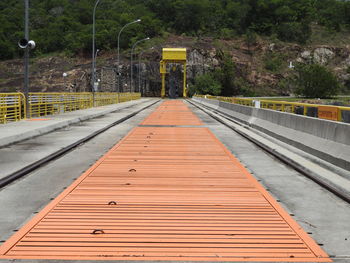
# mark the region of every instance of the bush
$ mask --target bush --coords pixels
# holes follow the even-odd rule
[[[207,74],[196,76],[195,80],[195,84],[190,86],[189,92],[188,92],[190,97],[191,96],[195,94],[200,94],[207,95],[205,94],[212,95],[220,95],[221,91],[221,86],[219,82],[215,79],[212,73],[207,73]]]
[[[308,23],[296,22],[290,22],[286,23],[283,23],[277,27],[277,34],[279,39],[283,41],[300,42],[298,43],[304,44],[308,40],[311,33],[311,29]]]
[[[266,55],[264,59],[264,68],[268,70],[275,73],[279,72],[284,65],[285,64],[285,60],[281,54],[274,53],[270,53]]]
[[[297,75],[295,80],[296,88],[296,94],[311,98],[327,98],[336,95],[340,87],[340,85],[335,75],[325,67],[318,64],[311,64],[309,65],[299,65],[296,67]]]
[[[213,73],[213,77],[219,82],[222,87],[222,90],[221,95],[226,96],[231,96],[239,94],[239,89],[235,86],[236,66],[232,59],[230,55],[225,53],[221,53],[220,55],[219,53],[220,61],[220,68],[215,69]]]

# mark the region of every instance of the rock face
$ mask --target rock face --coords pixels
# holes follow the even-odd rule
[[[327,65],[331,59],[332,60],[335,56],[335,53],[331,50],[327,48],[321,47],[322,48],[317,48],[313,50],[306,50],[302,51],[296,61],[300,63],[315,63],[323,65]]]
[[[327,48],[323,48],[324,47],[320,48],[316,48],[314,51],[313,55],[313,59],[314,63],[320,64],[323,65],[327,65],[331,59],[332,59],[335,57],[335,53],[331,50]]]
[[[326,66],[333,70],[344,84],[350,83],[350,45],[346,47],[320,46],[310,46],[306,47],[295,44],[263,42],[262,40],[255,45],[248,48],[243,39],[231,40],[223,40],[215,45],[213,39],[196,39],[188,37],[171,36],[169,40],[162,46],[171,47],[186,47],[188,51],[187,72],[187,83],[194,83],[195,76],[207,73],[221,66],[223,55],[232,59],[235,64],[234,75],[237,81],[244,89],[249,88],[257,95],[285,95],[291,92],[281,83],[292,71],[288,66],[290,62],[311,63],[318,63]],[[97,79],[101,79],[99,89],[101,91],[142,91],[145,95],[154,96],[160,96],[161,82],[159,70],[159,62],[161,58],[161,47],[156,50],[145,52],[140,63],[135,58],[133,66],[133,72],[132,89],[130,78],[130,57],[121,55],[120,71],[121,75],[117,77],[115,52],[101,53],[97,62]],[[41,59],[37,59],[31,67],[31,91],[37,92],[41,91],[56,92],[69,91],[82,92],[91,90],[91,61],[87,58],[46,57]],[[19,91],[23,90],[23,63],[21,59],[9,61],[0,62],[0,92]],[[182,66],[178,64],[168,64],[168,72],[175,65],[175,71],[178,75],[179,85],[182,85]],[[270,58],[270,63],[279,62],[272,72],[266,65],[266,60]],[[68,77],[62,78],[63,71],[67,73]]]

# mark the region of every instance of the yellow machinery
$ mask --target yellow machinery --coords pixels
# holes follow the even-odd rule
[[[164,98],[165,96],[166,91],[165,86],[165,78],[167,73],[166,69],[168,63],[178,63],[183,64],[183,97],[186,97],[186,68],[187,56],[187,52],[186,48],[163,48],[163,52],[162,59],[160,63],[160,71],[162,79],[162,84],[161,97]]]

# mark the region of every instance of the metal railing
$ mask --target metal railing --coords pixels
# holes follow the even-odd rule
[[[57,114],[95,107],[103,106],[132,100],[141,99],[141,93],[86,93],[29,93],[28,103],[29,101],[29,114],[28,118],[38,117]],[[14,121],[18,121],[26,118],[25,113],[26,112],[25,105],[25,96],[21,93],[0,93],[0,124]]]
[[[92,108],[92,98],[90,93],[29,93],[29,111],[30,117],[37,117],[57,114],[67,112],[83,109]]]
[[[139,93],[95,93],[94,96],[94,106],[96,107],[123,102],[139,99],[141,98],[141,94]]]
[[[197,95],[194,97],[198,97],[217,100],[247,106],[273,110],[297,114],[312,117],[342,122],[350,123],[350,107],[335,106],[329,105],[313,104],[293,102],[284,101],[264,100],[245,98],[225,97],[206,95]]]
[[[25,115],[25,98],[23,94],[21,93],[0,93],[0,124],[3,124],[8,122],[17,121],[21,120]]]

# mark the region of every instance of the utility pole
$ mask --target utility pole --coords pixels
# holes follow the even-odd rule
[[[133,54],[136,46],[140,43],[144,41],[150,40],[150,38],[148,37],[143,39],[142,39],[134,43],[131,49],[131,53],[130,68],[130,92],[132,92],[133,84]],[[135,88],[134,91],[135,93]]]
[[[29,117],[30,110],[29,107],[29,52],[30,48],[27,46],[24,51],[25,52],[24,57],[24,92],[25,96],[26,112],[26,117]],[[25,39],[28,40],[29,40],[29,0],[25,0]]]
[[[92,28],[93,26],[92,46],[92,70],[91,83],[92,91],[94,94],[95,90],[95,79],[96,63],[95,58],[96,60],[95,53],[95,36],[96,32],[95,28],[96,20],[96,10],[98,5],[100,1],[101,0],[96,0],[93,11],[93,23]]]
[[[119,96],[120,90],[120,79],[121,75],[120,70],[120,38],[121,34],[125,28],[133,24],[142,22],[141,21],[141,19],[137,19],[137,20],[131,22],[124,25],[120,30],[118,34],[117,43],[118,47],[117,45],[117,83],[116,92],[118,92],[118,96]]]

